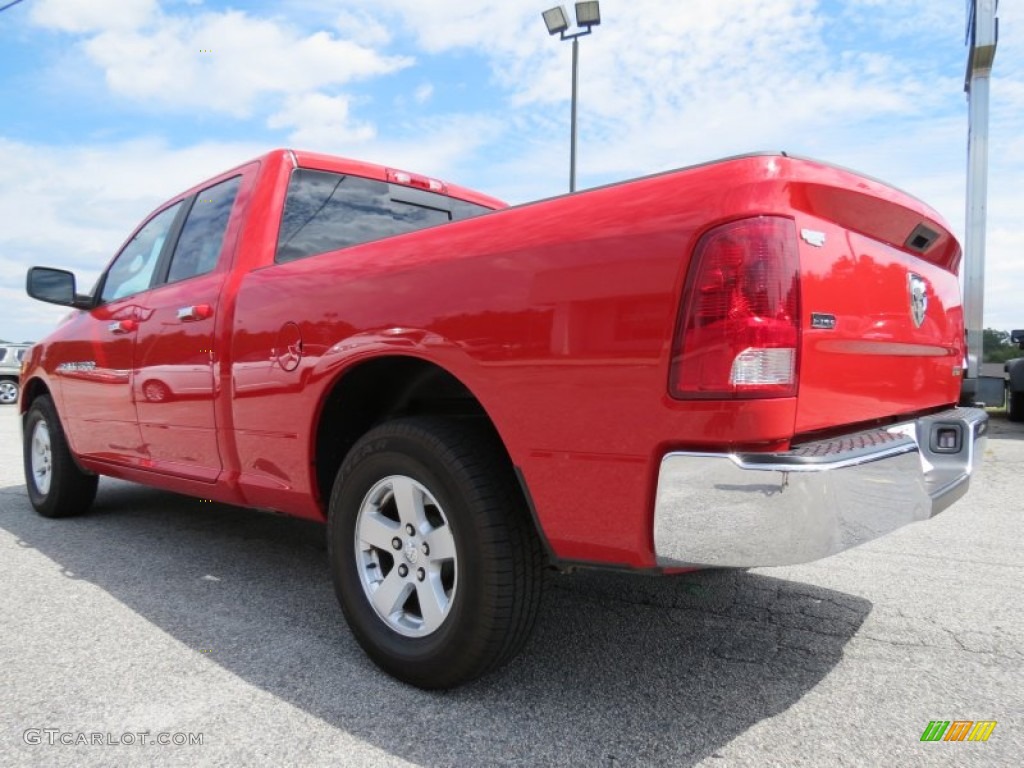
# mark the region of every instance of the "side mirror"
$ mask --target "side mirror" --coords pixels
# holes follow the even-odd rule
[[[26,291],[30,297],[50,303],[78,308],[85,308],[91,305],[91,297],[85,296],[79,296],[76,292],[76,283],[74,274],[65,270],[43,267],[31,267],[28,272],[26,282]]]
[[[1024,330],[1012,330],[1010,336],[1012,343],[1017,344],[1020,349],[1024,350]]]

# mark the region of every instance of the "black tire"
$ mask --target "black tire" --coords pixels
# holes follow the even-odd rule
[[[527,641],[539,608],[543,577],[543,552],[509,463],[492,429],[471,419],[457,420],[426,417],[397,419],[374,428],[355,444],[338,472],[331,497],[328,528],[328,551],[336,594],[355,638],[375,663],[397,679],[424,689],[451,688],[481,676],[512,659]],[[392,509],[396,536],[404,544],[396,553],[358,543],[357,524],[371,492],[382,494],[380,505],[366,507],[377,521]],[[395,507],[399,486],[394,484],[388,497],[388,482],[404,483],[418,488],[426,534],[407,535]],[[369,594],[397,574],[405,578],[410,598],[387,619],[374,607]],[[442,594],[427,591],[418,562],[436,569],[426,582],[440,585],[448,604],[433,616],[443,616],[432,630],[419,596]],[[446,526],[451,538],[445,543],[455,556],[440,566],[430,560],[426,543]],[[381,576],[375,587],[363,582],[374,574]],[[419,610],[422,626],[414,628]],[[391,529],[383,528],[385,543]]]
[[[50,518],[70,517],[88,511],[95,497],[99,478],[83,471],[77,464],[70,451],[52,400],[47,396],[41,396],[34,400],[25,417],[23,433],[23,447],[24,469],[29,498],[33,506],[40,515]],[[43,477],[38,478],[33,466],[45,470]]]
[[[1008,403],[1007,412],[1009,420],[1015,422],[1024,422],[1024,392],[1009,392],[1007,400]]]

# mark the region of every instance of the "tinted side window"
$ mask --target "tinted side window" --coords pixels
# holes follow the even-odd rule
[[[101,301],[106,302],[146,290],[150,287],[152,277],[165,242],[181,206],[179,202],[162,211],[155,216],[133,237],[114,261],[106,274],[101,295]]]
[[[237,176],[201,191],[197,196],[185,222],[171,261],[167,282],[174,282],[206,273],[214,269],[218,262],[233,205],[241,183],[241,177]]]
[[[385,182],[312,170],[298,169],[293,172],[289,185],[280,231],[276,259],[280,263],[423,228],[451,220],[449,198],[437,195],[439,207],[435,208],[392,199],[389,185]]]

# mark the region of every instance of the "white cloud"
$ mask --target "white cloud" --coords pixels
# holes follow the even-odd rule
[[[67,0],[38,0],[31,5],[31,20],[38,25],[69,32],[81,33],[115,29],[124,30],[138,29],[154,17],[158,9],[157,0]]]
[[[252,17],[236,10],[219,13],[201,13],[195,16],[162,16],[153,27],[139,30],[111,29],[95,34],[83,44],[87,57],[104,71],[107,84],[114,93],[161,109],[210,111],[244,117],[250,114],[258,100],[267,95],[299,94],[341,86],[362,79],[392,73],[410,65],[408,57],[387,56],[361,44],[319,30],[309,35],[275,20]]]
[[[345,38],[369,47],[378,47],[386,45],[391,42],[392,36],[387,27],[367,13],[354,11],[343,11],[335,17],[334,26]]]
[[[993,218],[989,219],[996,226],[989,226],[986,247],[986,267],[985,310],[986,326],[1004,330],[1024,328],[1024,310],[1021,299],[1024,288],[1024,260],[1018,256],[1024,252],[1024,235],[1019,226],[1013,226],[1014,219]],[[1014,202],[1019,206],[1024,205],[1024,196],[1018,193]]]
[[[543,31],[540,11],[526,3],[503,0],[478,0],[471,2],[452,0],[357,0],[346,5],[361,5],[366,13],[385,13],[400,20],[408,30],[416,35],[419,45],[427,52],[438,53],[457,48],[494,48],[500,50],[517,49],[516,40],[529,39],[519,33],[525,30],[528,19],[533,21],[531,31]]]
[[[334,146],[339,144],[364,142],[375,137],[376,131],[372,125],[353,121],[349,115],[350,104],[349,99],[343,96],[328,96],[321,93],[308,93],[287,97],[280,111],[269,117],[268,127],[291,129],[289,140],[296,147],[317,147]]]
[[[928,29],[933,34],[959,36],[962,41],[966,29],[965,2],[937,2],[933,0],[845,0],[842,11],[846,19],[855,24],[871,24],[880,38],[890,41],[911,38],[920,33],[921,28]]]
[[[423,105],[430,101],[434,92],[434,86],[429,83],[425,83],[416,88],[414,95],[414,99],[417,104]]]

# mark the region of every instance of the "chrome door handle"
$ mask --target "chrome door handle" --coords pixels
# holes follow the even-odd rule
[[[202,304],[182,307],[177,310],[177,318],[184,322],[191,322],[201,320],[208,318],[212,315],[212,308],[206,304]]]
[[[129,333],[135,330],[136,326],[135,322],[132,320],[123,320],[121,321],[115,321],[108,326],[108,331],[113,334],[118,335]]]

